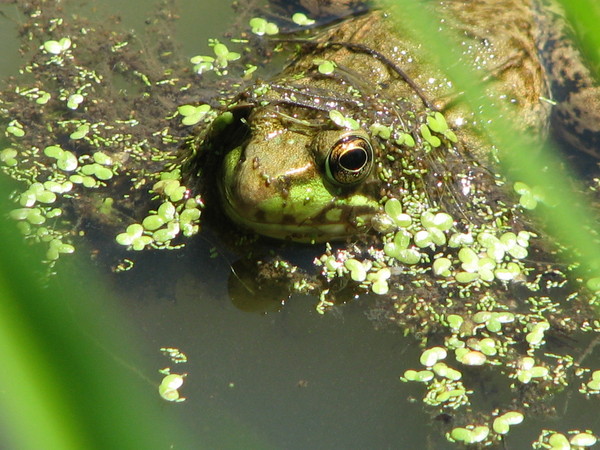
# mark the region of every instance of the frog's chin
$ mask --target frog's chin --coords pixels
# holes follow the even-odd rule
[[[341,240],[355,233],[349,232],[348,225],[341,223],[321,223],[317,224],[311,223],[300,224],[296,223],[272,223],[253,219],[241,214],[230,202],[224,201],[224,211],[231,220],[242,228],[248,229],[258,234],[269,238],[292,241],[302,243],[316,243],[337,240]]]
[[[243,228],[248,229],[260,235],[270,238],[281,240],[286,240],[301,243],[317,243],[331,241],[339,241],[365,232],[365,227],[359,227],[349,222],[343,221],[331,221],[323,220],[327,215],[319,214],[318,220],[305,219],[302,223],[295,222],[291,216],[279,222],[269,222],[243,213],[236,205],[231,203],[230,199],[223,195],[222,202],[224,213],[236,224]],[[361,213],[358,218],[360,223],[370,224],[373,213],[370,211]],[[346,220],[347,217],[340,217]]]
[[[340,240],[348,237],[348,232],[347,227],[342,224],[299,225],[296,224],[290,225],[253,222],[251,223],[245,222],[244,226],[263,236],[280,240],[287,240],[300,243],[317,243],[329,241]]]

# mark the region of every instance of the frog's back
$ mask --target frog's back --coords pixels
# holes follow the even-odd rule
[[[444,18],[441,27],[455,34],[462,44],[455,64],[470,66],[480,77],[481,81],[486,83],[486,90],[499,114],[509,114],[518,128],[530,134],[544,134],[552,106],[541,99],[550,97],[549,83],[543,63],[539,56],[537,46],[540,34],[535,14],[529,1],[507,0],[478,0],[470,2],[466,9],[464,0],[428,3],[433,12]],[[323,41],[345,43],[346,48],[333,47],[322,55],[354,75],[355,80],[366,80],[365,84],[381,87],[382,91],[378,94],[393,98],[411,99],[414,110],[423,110],[429,106],[443,112],[449,123],[455,127],[466,148],[485,159],[485,144],[476,135],[477,117],[467,110],[452,82],[439,66],[427,45],[427,39],[404,22],[401,14],[389,15],[386,7],[343,22],[326,31],[321,37]],[[392,63],[405,74],[405,79],[390,70],[383,58]],[[378,53],[382,58],[373,58],[373,53],[352,48],[352,44]],[[391,16],[401,18],[396,23]]]
[[[581,52],[573,40],[574,33],[561,8],[554,0],[470,0],[467,7],[465,0],[450,0],[431,3],[427,6],[442,18],[441,26],[454,33],[462,45],[457,64],[467,64],[480,74],[499,113],[508,113],[516,128],[530,135],[545,136],[551,117],[552,133],[579,150],[599,158],[600,152],[600,89]],[[442,110],[451,123],[463,123],[467,113],[461,105],[460,94],[451,89],[451,81],[430,61],[436,59],[428,54],[426,37],[419,36],[401,20],[394,24],[382,11],[376,12],[340,24],[326,33],[324,39],[331,41],[356,43],[376,50],[392,61],[406,73],[438,109]],[[361,57],[348,50],[350,64],[361,76],[379,83],[389,83],[388,75],[382,69],[372,69],[373,61],[361,65],[359,61]],[[396,89],[396,95],[411,97],[411,87],[400,80],[390,89]],[[474,140],[469,147],[477,148],[480,144]],[[347,2],[312,2],[346,4]]]
[[[554,0],[535,0],[535,9],[542,33],[538,42],[538,48],[550,81],[553,100],[557,103],[553,109],[552,120],[553,134],[577,150],[583,151],[596,159],[600,158],[600,88],[590,67],[574,39],[575,33],[570,23],[566,20],[564,10]]]

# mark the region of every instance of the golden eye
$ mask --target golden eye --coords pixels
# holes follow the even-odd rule
[[[332,147],[326,159],[326,168],[327,174],[331,181],[337,184],[347,186],[356,184],[364,180],[370,173],[373,163],[373,150],[371,144],[365,137],[354,135],[347,135],[335,143]]]

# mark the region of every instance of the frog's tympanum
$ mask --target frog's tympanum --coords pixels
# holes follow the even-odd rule
[[[428,39],[403,16],[406,10],[356,1],[304,0],[297,3],[272,1],[264,19],[254,17],[239,41],[211,40],[212,55],[192,57],[193,70],[178,61],[167,31],[152,35],[156,48],[138,45],[134,37],[76,20],[57,20],[44,1],[33,10],[22,5],[27,20],[22,28],[33,59],[2,93],[0,110],[10,144],[0,152],[5,172],[26,186],[15,197],[19,205],[10,213],[28,239],[48,243],[48,261],[73,251],[77,237],[103,230],[125,250],[174,249],[200,232],[200,224],[220,230],[230,246],[253,256],[268,248],[275,257],[243,260],[241,266],[258,268],[253,278],[285,293],[314,293],[321,313],[345,298],[359,299],[377,323],[393,324],[418,337],[424,349],[421,362],[409,361],[402,380],[421,382],[426,390],[424,400],[434,414],[449,418],[448,439],[459,442],[489,444],[500,441],[529,411],[553,411],[552,396],[568,385],[578,387],[589,398],[600,394],[600,375],[585,368],[583,359],[552,343],[565,334],[574,339],[600,331],[594,308],[600,288],[598,273],[572,271],[579,261],[567,265],[556,262],[563,250],[528,213],[535,207],[552,208],[551,188],[510,181],[498,172],[500,150],[488,139],[484,122],[498,116],[513,125],[520,150],[539,153],[548,133],[591,156],[597,156],[600,93],[570,36],[570,29],[559,7],[547,1],[525,0],[424,1],[422,6],[458,44],[452,51],[454,65],[475,72],[481,98],[469,101],[432,54]],[[314,268],[302,270],[276,254],[287,243],[315,244]],[[480,365],[506,382],[490,411],[479,401],[481,372]],[[275,19],[296,13],[292,33],[276,35]],[[289,51],[290,61],[280,70],[263,59],[279,51]],[[539,436],[539,446],[567,439],[564,435],[546,430]],[[590,433],[574,433],[571,442],[589,442]],[[125,81],[135,87],[115,90]]]

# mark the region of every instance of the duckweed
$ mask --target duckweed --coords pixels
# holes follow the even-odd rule
[[[12,167],[16,166],[18,162],[17,161],[16,157],[18,154],[17,150],[16,150],[12,148],[6,148],[1,151],[0,152],[0,161],[6,165],[7,166]]]
[[[292,21],[298,25],[303,26],[309,26],[314,24],[315,20],[309,18],[303,13],[296,13],[292,15]]]
[[[461,326],[464,322],[464,318],[459,315],[453,314],[449,314],[446,319],[451,329],[455,332],[459,330]]]
[[[161,347],[160,350],[161,353],[169,358],[172,363],[177,364],[182,364],[187,362],[188,358],[186,354],[178,348],[172,347]],[[170,370],[169,372],[168,374],[170,374]]]
[[[181,375],[179,374],[172,374],[170,373],[163,378],[158,388],[159,394],[163,399],[168,401],[179,402],[185,400],[184,398],[181,398],[178,389],[183,385],[186,374]]]
[[[421,253],[415,249],[409,248],[411,249],[403,249],[397,252],[394,256],[398,261],[404,264],[409,265],[415,265],[419,263],[421,259]]]
[[[64,150],[59,146],[53,145],[54,146],[49,146],[44,149],[44,154],[49,157],[56,159],[56,163],[58,168],[62,170],[67,172],[71,172],[75,170],[78,166],[78,161],[76,157],[72,152]]]
[[[436,136],[432,135],[430,128],[425,124],[422,124],[419,129],[422,137],[433,147],[439,147],[441,144],[441,140]]]
[[[177,202],[181,201],[184,197],[187,190],[186,186],[182,186],[179,180],[173,179],[168,179],[164,180],[161,180],[152,187],[155,192],[160,192],[167,196],[171,202]]]
[[[540,202],[544,202],[545,196],[542,191],[541,188],[537,187],[532,188],[526,184],[522,182],[515,182],[513,187],[516,193],[520,195],[519,203],[522,207],[526,209],[531,210],[535,209]]]
[[[209,39],[209,46],[213,48],[214,57],[212,56],[197,55],[189,59],[194,66],[193,69],[195,73],[200,74],[214,70],[219,75],[225,75],[228,73],[226,69],[230,65],[228,64],[241,58],[241,54],[230,50],[227,46],[216,39]]]
[[[43,91],[39,91],[39,95],[36,99],[36,103],[40,105],[44,105],[48,103],[48,102],[51,98],[51,94],[48,92]]]
[[[432,367],[433,372],[440,377],[446,378],[453,381],[459,381],[462,377],[462,373],[459,371],[452,368],[441,362],[436,362]]]
[[[429,115],[427,118],[427,125],[430,130],[444,135],[450,142],[457,143],[458,139],[454,132],[450,129],[442,113],[436,111],[433,115]]]
[[[370,130],[371,134],[385,140],[390,139],[390,138],[392,134],[392,130],[390,127],[383,125],[379,123],[375,123],[370,126]]]
[[[183,116],[182,120],[182,124],[188,126],[195,125],[206,117],[208,113],[211,109],[210,105],[205,104],[197,106],[189,105],[182,105],[177,108],[179,114]]]
[[[489,436],[490,430],[487,426],[479,426],[471,425],[468,427],[457,427],[452,430],[449,435],[450,439],[456,442],[460,442],[466,444],[474,444],[482,442]]]
[[[21,138],[21,137],[25,136],[25,131],[22,124],[15,120],[11,120],[13,121],[10,121],[6,128],[6,131],[7,135],[11,135],[17,138]]]
[[[133,224],[128,226],[125,232],[121,233],[116,236],[116,242],[122,245],[131,247],[134,250],[139,251],[144,249],[148,245],[152,242],[152,238],[146,235],[143,235],[144,229],[142,225],[138,224]]]
[[[67,107],[70,109],[74,110],[78,108],[83,102],[85,98],[84,97],[84,96],[78,93],[70,95],[67,99]]]
[[[130,247],[135,250],[140,250],[146,247],[165,248],[174,248],[171,243],[180,236],[190,237],[199,231],[199,221],[201,214],[202,203],[199,197],[187,198],[188,188],[180,184],[180,170],[161,173],[161,179],[154,184],[153,191],[162,196],[163,201],[157,209],[142,219],[141,224],[131,224],[126,231],[117,236],[117,243]]]
[[[143,229],[150,231],[154,231],[160,228],[166,223],[166,219],[160,215],[156,214],[157,215],[151,215],[144,218],[142,222]]]
[[[417,371],[413,370],[408,370],[404,372],[403,378],[407,381],[415,381],[423,383],[426,383],[434,379],[434,374],[432,371],[426,370]]]
[[[250,19],[249,24],[253,33],[259,36],[265,35],[275,35],[279,33],[279,28],[275,23],[269,22],[266,19],[258,17]],[[305,15],[304,18],[308,21]]]
[[[568,438],[564,434],[560,433],[552,432],[548,439],[548,443],[552,450],[562,450],[564,449],[569,450],[571,447]]]
[[[518,381],[524,384],[528,384],[536,379],[546,379],[549,375],[549,370],[546,366],[535,365],[535,359],[531,357],[523,357],[517,364],[517,370],[515,376]]]
[[[567,433],[571,436],[570,440],[565,434],[552,430],[543,430],[537,441],[533,443],[533,448],[540,449],[563,450],[568,450],[574,447],[579,448],[585,448],[593,446],[597,443],[597,439],[595,435],[588,431],[581,432],[577,430],[570,431]]]
[[[591,447],[597,443],[597,439],[594,435],[590,433],[585,432],[583,433],[578,433],[571,437],[569,442],[572,446],[581,447]]]
[[[75,249],[74,246],[63,242],[59,239],[52,239],[49,244],[49,247],[46,254],[47,259],[51,261],[57,260],[61,254],[69,254],[74,253]]]
[[[29,188],[20,195],[19,201],[22,206],[27,207],[31,207],[36,204],[36,202],[47,204],[53,203],[56,201],[57,197],[55,193],[49,190],[45,189],[44,185],[38,182],[31,184]]]
[[[411,135],[407,133],[400,133],[398,137],[397,139],[396,137],[395,143],[400,146],[404,145],[408,147],[415,147],[416,143],[412,135]]]
[[[70,139],[76,140],[84,138],[89,132],[90,131],[90,127],[88,124],[84,124],[77,127],[76,131],[75,131],[69,135]]]
[[[395,198],[390,198],[392,199],[387,200],[384,206],[384,209],[386,213],[398,227],[408,227],[412,224],[412,219],[410,215],[403,213],[402,206],[399,200]]]
[[[449,258],[441,257],[434,260],[432,267],[433,272],[436,276],[447,277],[451,275],[450,269],[452,265],[452,263]]]
[[[429,367],[433,366],[440,361],[446,358],[448,352],[442,347],[434,347],[424,351],[421,356],[420,361],[422,365]]]
[[[587,394],[600,394],[600,370],[592,371],[591,379],[581,388],[580,387],[580,392]]]
[[[465,365],[470,366],[480,366],[485,364],[487,360],[486,354],[476,350],[472,350],[465,348],[458,348],[455,352],[457,361]]]
[[[217,40],[213,40],[208,44],[213,47],[213,51],[216,57],[215,60],[217,66],[221,68],[227,67],[228,63],[232,61],[238,60],[241,56],[239,53],[230,51],[225,44],[222,43]]]
[[[72,43],[69,37],[64,37],[58,41],[54,40],[49,40],[45,42],[42,47],[46,52],[54,55],[58,55],[66,51],[71,47]]]
[[[515,411],[511,411],[495,418],[493,422],[492,427],[493,431],[498,434],[503,435],[507,434],[510,430],[511,426],[520,424],[524,420],[524,416],[520,413]]]
[[[492,338],[484,338],[479,341],[477,347],[478,345],[478,350],[479,350],[486,356],[493,356],[497,354],[497,345],[496,341]]]
[[[332,74],[337,66],[333,61],[319,59],[315,59],[314,62],[318,67],[318,72],[325,75],[329,75]]]
[[[533,347],[537,347],[543,344],[544,334],[550,327],[550,324],[547,322],[540,322],[533,325],[529,324],[527,328],[531,330],[525,337],[526,341]]]
[[[198,55],[190,58],[190,62],[194,65],[193,68],[194,72],[200,75],[201,74],[210,71],[214,69],[214,65],[215,57]]]
[[[421,216],[420,220],[423,226],[427,229],[432,229],[442,231],[447,231],[451,229],[454,224],[454,220],[450,214],[442,212],[434,213],[430,211],[425,211]]]
[[[331,110],[329,113],[329,117],[331,121],[340,127],[345,128],[351,130],[358,130],[360,127],[360,125],[354,118],[345,116],[339,111],[335,110]]]
[[[80,170],[83,175],[91,176],[91,175],[95,176],[99,180],[105,181],[111,179],[114,175],[112,170],[100,164],[96,163],[91,164],[83,165]]]
[[[20,209],[15,209],[10,212],[9,215],[13,220],[22,221],[26,221],[33,225],[40,225],[45,223],[46,219],[43,214],[41,208],[18,208]]]

